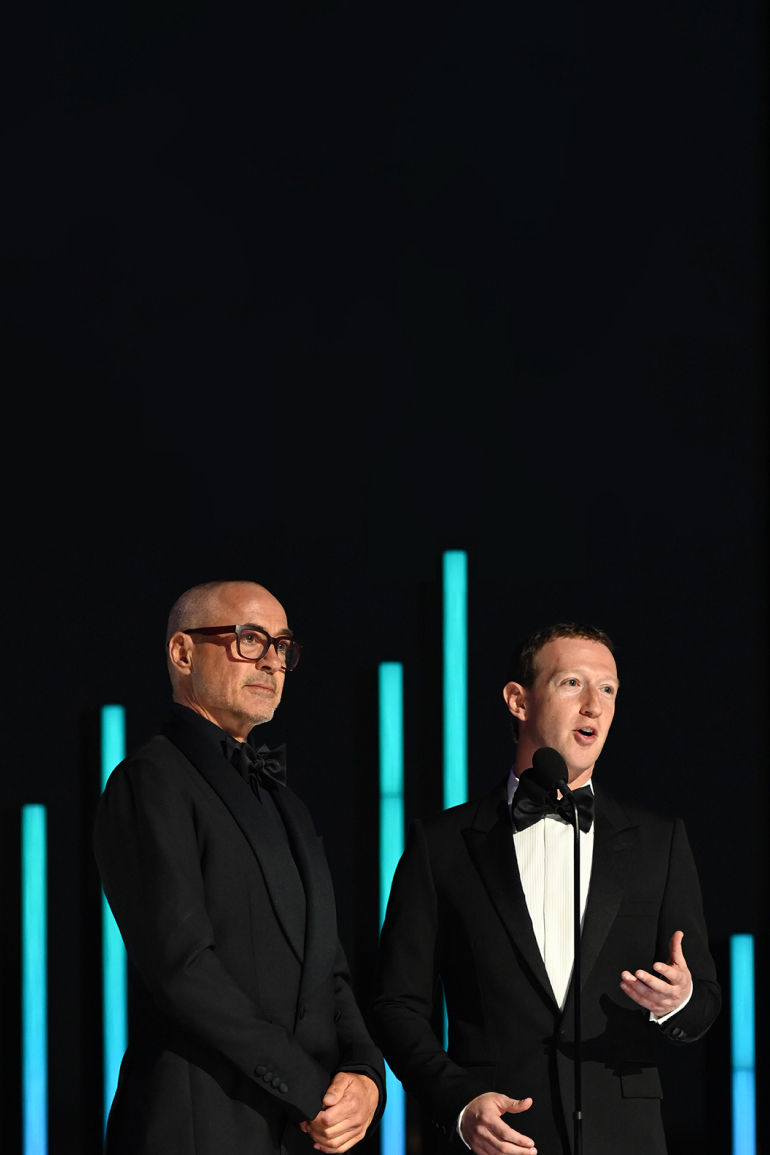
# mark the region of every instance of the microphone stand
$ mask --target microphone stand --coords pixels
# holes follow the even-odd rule
[[[578,808],[565,779],[556,784],[563,796],[569,797],[572,806],[574,861],[573,877],[574,911],[574,960],[572,977],[574,996],[574,1070],[573,1155],[583,1155],[582,1110],[582,1076],[581,981],[581,897],[580,854]]]

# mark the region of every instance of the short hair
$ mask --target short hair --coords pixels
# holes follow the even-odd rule
[[[518,643],[510,657],[506,671],[505,684],[513,681],[527,688],[533,686],[538,673],[537,657],[542,648],[550,641],[562,638],[577,638],[595,641],[607,647],[610,652],[614,654],[614,645],[608,634],[598,627],[572,622],[555,624],[536,631]],[[518,741],[518,719],[512,716],[511,719],[514,737],[514,741]]]
[[[173,669],[168,654],[168,644],[172,636],[178,631],[205,625],[218,625],[223,623],[200,621],[205,614],[210,595],[223,586],[234,584],[261,584],[248,579],[231,579],[204,582],[188,589],[174,603],[169,614],[166,633],[166,655],[169,672],[173,679]]]
[[[198,615],[202,613],[209,598],[210,593],[220,587],[232,583],[228,581],[220,580],[205,582],[190,588],[179,597],[170,610],[166,633],[166,645],[177,631],[203,624],[219,624],[217,623],[202,623],[198,621]]]

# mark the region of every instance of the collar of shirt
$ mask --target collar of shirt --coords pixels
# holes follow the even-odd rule
[[[195,729],[201,737],[205,739],[209,745],[214,746],[232,766],[231,754],[239,748],[241,744],[223,729],[193,710],[179,703],[174,702],[171,706],[172,713],[181,721]],[[247,741],[253,746],[250,733]],[[246,781],[250,781],[248,775],[243,775]]]
[[[507,786],[507,799],[509,808],[511,807],[514,796],[520,780],[515,773],[515,769],[513,766],[510,771]],[[591,788],[591,792],[594,793],[592,779],[590,778],[588,784]]]

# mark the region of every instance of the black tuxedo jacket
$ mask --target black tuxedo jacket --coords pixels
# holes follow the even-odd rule
[[[335,1071],[367,1066],[385,1083],[381,1055],[369,1037],[353,995],[337,931],[332,885],[324,854],[306,808],[288,788],[277,786],[273,795],[286,832],[201,729],[174,716],[164,730],[113,772],[98,808],[94,845],[105,892],[147,996],[143,1015],[124,1058],[108,1128],[106,1150],[112,1155],[251,1155],[284,1150],[312,1152],[312,1141],[298,1129],[298,1122],[316,1117]]]
[[[414,823],[395,877],[382,934],[375,1029],[389,1065],[460,1152],[466,1151],[454,1129],[458,1114],[473,1097],[492,1090],[535,1101],[528,1111],[505,1120],[534,1141],[540,1155],[561,1155],[571,1150],[573,1099],[573,990],[569,991],[563,1014],[557,1006],[534,933],[520,879],[504,784],[482,799],[446,811],[424,824]],[[596,823],[593,863],[581,945],[584,1145],[587,1155],[658,1155],[666,1151],[660,1118],[661,1089],[654,1054],[654,1034],[659,1031],[676,1044],[700,1038],[718,1013],[720,994],[708,948],[697,875],[682,823],[617,802],[596,787]],[[694,993],[688,1005],[660,1027],[620,990],[621,973],[667,960],[670,936],[677,928],[684,931],[683,950],[694,979]],[[430,1026],[438,980],[444,985],[449,1021],[448,1054]]]

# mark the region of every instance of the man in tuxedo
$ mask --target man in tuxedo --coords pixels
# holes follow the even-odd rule
[[[664,1155],[666,1149],[660,1116],[661,1087],[655,1060],[655,1034],[680,1045],[700,1038],[716,1017],[721,1000],[708,947],[696,870],[681,821],[613,800],[592,778],[613,718],[619,682],[610,638],[596,628],[565,623],[538,632],[517,647],[503,694],[517,737],[516,761],[508,778],[484,798],[450,809],[425,823],[415,822],[395,876],[382,935],[375,1024],[387,1061],[459,1153],[467,1147],[482,1155],[566,1155],[571,1149],[574,1102],[573,959],[573,836],[567,800],[551,799],[527,774],[536,750],[550,746],[564,757],[580,814],[583,1137],[587,1155]],[[449,1032],[447,1051],[433,1032],[435,996],[439,981],[445,990]]]
[[[281,605],[266,589],[252,582],[215,582],[192,588],[177,601],[168,620],[167,655],[174,701],[164,731],[121,764],[110,777],[98,810],[94,846],[105,892],[140,980],[138,1022],[125,1056],[107,1130],[106,1151],[111,1155],[248,1155],[349,1150],[378,1119],[384,1104],[384,1067],[356,1004],[336,930],[334,898],[327,863],[307,810],[285,783],[283,748],[273,752],[254,741],[254,727],[271,719],[300,652]]]

